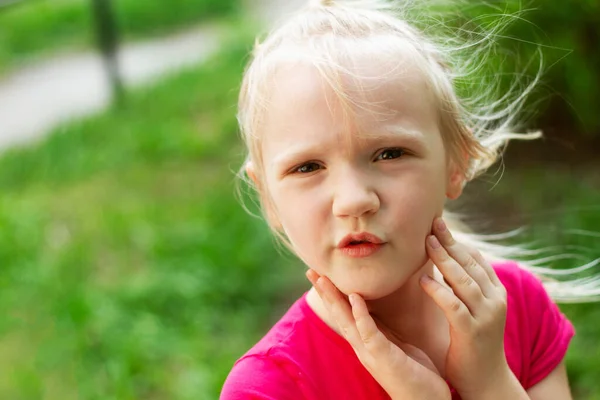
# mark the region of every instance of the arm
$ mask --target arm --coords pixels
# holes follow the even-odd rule
[[[570,392],[566,368],[563,360],[548,376],[528,390],[527,393],[530,399],[535,400],[573,400]]]
[[[505,377],[496,381],[497,385],[484,394],[480,394],[474,397],[481,400],[511,399],[526,400],[572,400],[569,387],[565,364],[563,360],[548,376],[528,390],[525,391],[518,380],[510,370],[503,374]],[[467,395],[463,399],[468,400]]]

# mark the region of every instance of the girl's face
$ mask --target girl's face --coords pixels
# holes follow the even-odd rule
[[[280,70],[276,76],[268,112],[265,120],[262,145],[265,186],[271,201],[269,212],[275,217],[301,259],[319,274],[328,276],[343,293],[359,293],[367,299],[381,298],[397,290],[428,261],[425,249],[425,238],[431,231],[432,219],[441,215],[446,197],[459,197],[462,185],[462,176],[448,162],[437,122],[438,115],[422,74],[415,68],[407,65],[401,77],[382,82],[375,79],[389,72],[388,68],[371,64],[360,70],[367,77],[362,80],[360,89],[372,105],[366,108],[353,105],[353,119],[344,118],[339,102],[313,67],[299,65]],[[361,250],[337,247],[348,234],[370,233],[384,242],[357,257]],[[347,82],[350,90],[358,90]]]

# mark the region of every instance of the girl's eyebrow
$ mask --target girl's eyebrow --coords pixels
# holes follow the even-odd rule
[[[312,153],[319,149],[322,150],[323,146],[314,146],[310,145],[308,146],[303,146],[295,149],[291,149],[283,152],[277,156],[273,159],[272,164],[275,165],[286,164],[293,160],[297,160],[301,158],[306,154]]]
[[[364,134],[363,137],[367,139],[373,138],[378,139],[398,139],[411,141],[417,141],[424,142],[425,138],[425,134],[419,130],[415,129],[408,129],[398,125],[385,125],[382,129],[378,129],[377,132]]]
[[[385,141],[387,143],[392,142],[401,141],[402,145],[411,146],[415,147],[415,150],[421,150],[427,145],[427,134],[417,129],[408,129],[398,125],[386,125],[375,132],[362,134],[361,137],[366,143],[381,141]]]
[[[407,129],[397,125],[388,125],[374,133],[368,133],[361,135],[361,138],[367,142],[371,141],[386,140],[400,140],[414,146],[425,146],[425,136],[421,131],[413,129]],[[297,160],[303,158],[307,154],[313,154],[324,149],[323,143],[314,145],[310,144],[308,145],[299,145],[296,147],[282,152],[273,159],[272,165],[286,164],[293,160]]]

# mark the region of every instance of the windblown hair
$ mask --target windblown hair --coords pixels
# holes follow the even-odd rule
[[[424,75],[437,103],[440,132],[449,158],[461,168],[468,180],[479,176],[498,160],[509,140],[516,139],[530,140],[541,136],[541,132],[519,133],[517,118],[526,98],[536,86],[541,76],[541,63],[537,75],[526,84],[517,81],[502,95],[498,95],[500,86],[497,79],[484,82],[480,71],[494,45],[494,40],[516,15],[501,14],[495,26],[476,30],[447,27],[431,10],[431,1],[427,2],[430,9],[424,11],[407,1],[400,4],[386,0],[312,0],[304,7],[275,27],[262,43],[257,41],[243,78],[238,107],[238,119],[243,139],[249,152],[245,165],[251,161],[256,173],[256,183],[246,178],[243,166],[238,175],[258,192],[264,215],[275,236],[293,252],[291,244],[277,224],[275,216],[268,214],[270,200],[263,178],[264,168],[261,151],[261,127],[268,107],[272,77],[284,63],[303,62],[315,67],[336,95],[348,116],[353,107],[366,107],[360,94],[350,93],[344,89],[342,77],[360,82],[361,76],[351,69],[352,61],[361,56],[368,55],[381,60],[402,60],[408,48],[412,59]],[[575,274],[598,264],[598,260],[587,265],[569,270],[555,270],[538,266],[535,262],[519,263],[542,278],[549,293],[555,300],[567,302],[596,300],[600,295],[600,277],[585,278],[557,281],[551,276]],[[490,260],[517,259],[528,251],[521,248],[493,243],[496,238],[504,239],[507,235],[488,236],[478,235],[470,231],[457,215],[444,211],[444,218],[459,241],[478,249]],[[381,80],[392,78],[396,71],[392,71]],[[459,87],[468,94],[459,96]]]

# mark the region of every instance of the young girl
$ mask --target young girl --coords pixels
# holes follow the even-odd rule
[[[459,198],[466,182],[490,167],[508,139],[537,136],[512,133],[510,124],[524,96],[520,96],[501,111],[483,104],[476,113],[455,93],[455,81],[462,71],[454,58],[408,23],[403,14],[384,1],[323,1],[310,3],[271,33],[265,42],[257,45],[253,59],[246,70],[240,96],[239,123],[250,154],[243,168],[260,196],[265,217],[272,230],[308,267],[307,277],[314,286],[298,300],[264,338],[236,362],[223,387],[221,399],[323,399],[571,399],[563,358],[575,329],[561,313],[538,278],[522,266],[479,253],[490,247],[461,230],[458,221],[443,210],[446,200]]]

